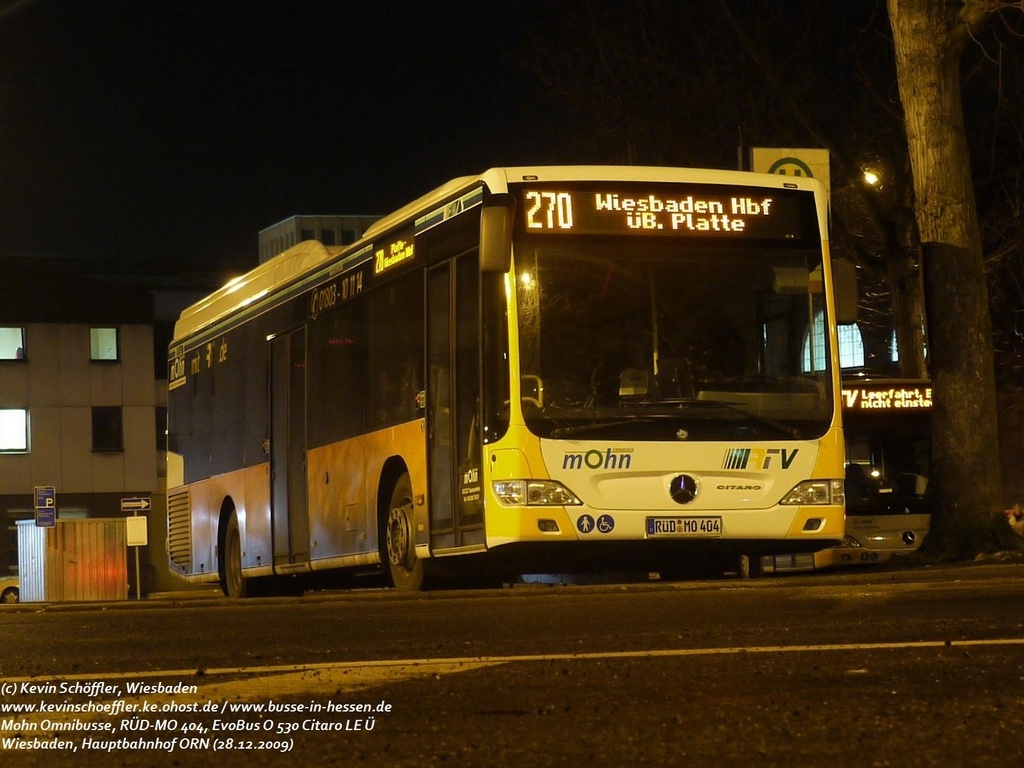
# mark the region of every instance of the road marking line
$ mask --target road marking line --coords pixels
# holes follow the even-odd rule
[[[380,668],[404,667],[421,668],[422,674],[445,673],[498,664],[550,661],[604,660],[793,653],[922,649],[937,648],[960,648],[994,646],[1023,646],[1024,638],[997,638],[977,640],[950,640],[799,645],[676,649],[511,655],[507,656],[477,656],[441,658],[376,660],[247,667],[236,667],[119,672],[102,673],[54,674],[45,676],[3,677],[9,683],[34,682],[42,680],[83,681],[101,680],[105,681],[162,678],[182,679],[186,678],[243,675],[275,675],[330,671],[342,672]]]

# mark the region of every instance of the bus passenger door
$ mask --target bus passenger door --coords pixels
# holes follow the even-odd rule
[[[284,565],[303,562],[309,560],[309,527],[306,490],[305,429],[306,340],[304,327],[272,338],[270,342],[270,432],[271,511],[274,565]]]
[[[479,344],[480,339],[479,274],[477,253],[473,251],[429,270],[427,280],[427,301],[428,371],[427,404],[431,545],[433,550],[482,547],[484,543],[479,403],[480,383]]]

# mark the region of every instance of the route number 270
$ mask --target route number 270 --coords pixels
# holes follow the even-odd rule
[[[534,230],[572,229],[574,224],[573,219],[572,196],[567,192],[552,192],[528,191],[524,195],[529,207],[526,212],[526,220],[527,228]]]

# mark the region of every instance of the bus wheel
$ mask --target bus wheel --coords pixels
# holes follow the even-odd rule
[[[248,595],[249,580],[242,575],[242,563],[241,556],[240,535],[236,513],[232,512],[228,522],[224,542],[224,560],[221,583],[222,589],[225,595],[232,598],[242,598]]]
[[[415,548],[413,498],[411,482],[408,474],[403,474],[394,487],[385,524],[384,536],[389,574],[394,587],[401,591],[417,591],[422,588],[424,580],[424,563],[416,557]]]

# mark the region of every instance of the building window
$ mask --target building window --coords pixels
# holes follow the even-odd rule
[[[357,238],[357,234],[356,230],[352,229],[342,229],[341,236],[341,244],[346,245],[356,242]]]
[[[321,241],[324,246],[332,246],[336,245],[336,234],[335,230],[327,228],[321,229]]]
[[[90,329],[91,361],[115,361],[119,360],[118,328],[112,327],[103,328],[95,327]]]
[[[5,550],[0,557],[5,558],[0,563],[0,575],[17,575],[19,563],[17,521],[22,520],[31,520],[34,516],[34,510],[25,508],[7,507],[6,516],[0,511],[0,524],[6,528],[4,545],[0,545]]]
[[[92,451],[97,452],[121,452],[123,448],[122,409],[116,406],[98,407],[92,407]]]
[[[25,336],[24,329],[20,327],[0,327],[0,360],[21,360],[25,359]]]
[[[29,448],[29,428],[28,411],[24,409],[0,409],[0,452],[27,452]]]
[[[858,325],[855,323],[838,325],[838,335],[840,362],[841,368],[845,369],[863,367],[865,363],[864,349],[862,335]]]
[[[864,349],[862,337],[858,324],[838,325],[838,346],[841,369],[857,368],[865,365]],[[820,311],[815,314],[813,329],[813,349],[810,336],[805,335],[803,347],[803,372],[825,371],[825,350],[824,315]]]

